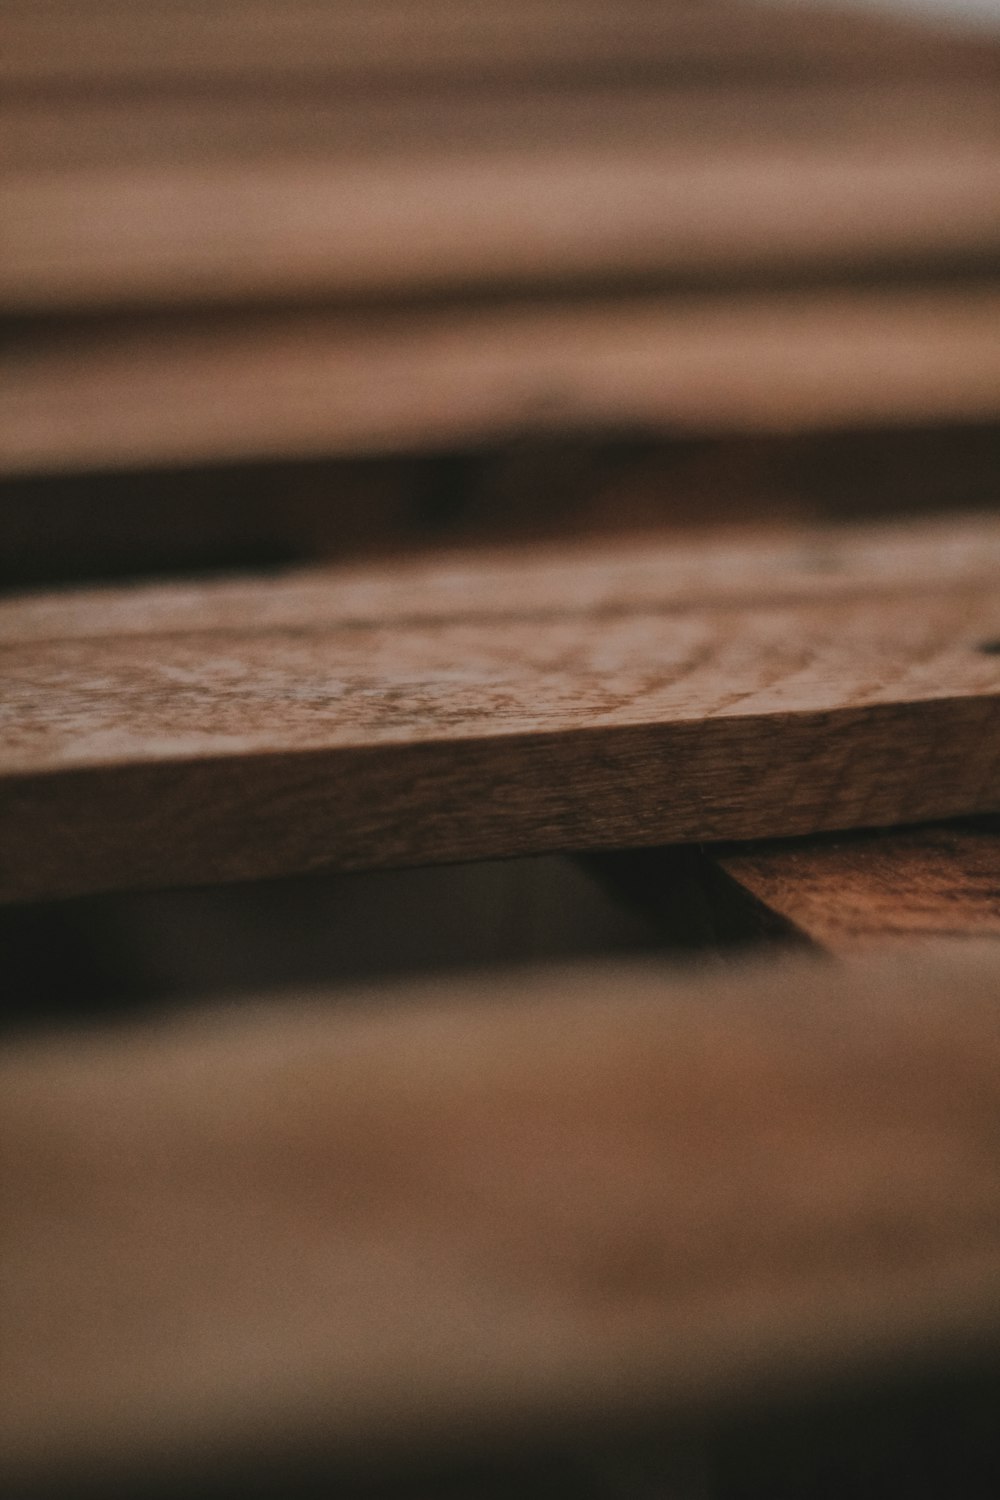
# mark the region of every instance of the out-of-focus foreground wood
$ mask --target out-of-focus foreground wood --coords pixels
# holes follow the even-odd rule
[[[17,1370],[0,1412],[4,1469],[18,1479],[142,1466],[160,1457],[255,1452],[283,1442],[317,1442],[336,1452],[532,1429],[537,1421],[690,1409],[892,1359],[898,1364],[995,1339],[1000,1325],[1000,993],[995,950],[968,947],[839,968],[811,959],[670,977],[660,966],[589,968],[359,994],[305,1004],[292,999],[8,1046],[0,1066],[3,1360]]]

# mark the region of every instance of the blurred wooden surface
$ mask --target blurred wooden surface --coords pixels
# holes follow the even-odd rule
[[[0,1064],[3,1358],[18,1370],[0,1409],[0,1451],[8,1482],[57,1473],[74,1480],[221,1454],[251,1456],[291,1440],[338,1452],[527,1434],[541,1421],[588,1419],[609,1426],[625,1412],[680,1413],[849,1371],[990,1345],[1000,1321],[1000,1038],[996,957],[992,946],[842,968],[811,961],[670,977],[661,966],[615,966],[348,994],[224,1009],[9,1045]]]
[[[216,0],[196,6],[184,0],[155,0],[138,10],[125,0],[6,0],[1,83],[25,89],[87,84],[144,86],[182,81],[295,81],[322,76],[337,84],[385,85],[440,79],[531,80],[538,77],[685,75],[753,70],[772,75],[837,71],[857,77],[951,69],[957,77],[995,75],[996,55],[979,37],[930,23],[920,26],[820,7],[693,0],[627,0],[611,9],[600,0],[496,0],[487,6],[471,0],[344,0],[332,5],[319,0]]]
[[[806,98],[787,110],[778,130],[755,127],[756,98],[744,98],[745,120],[731,104],[729,130],[654,120],[637,134],[626,132],[613,95],[582,101],[573,117],[516,126],[529,137],[505,145],[510,128],[496,109],[479,128],[479,147],[443,137],[424,142],[418,129],[397,129],[395,142],[347,145],[336,128],[325,150],[318,129],[306,149],[277,151],[270,161],[245,148],[231,159],[121,163],[116,144],[112,163],[0,172],[0,211],[6,224],[0,264],[0,305],[19,310],[172,303],[238,303],[255,299],[375,297],[475,289],[695,272],[703,278],[762,269],[772,274],[843,268],[996,253],[1000,247],[1000,105],[940,120],[932,99],[894,119],[894,97],[886,90],[879,114],[839,112],[836,99]],[[132,136],[133,106],[122,111],[113,138]]]
[[[486,6],[450,0],[366,5],[217,0],[207,4],[17,3],[3,14],[0,294],[5,352],[0,384],[0,473],[90,472],[131,467],[432,451],[504,440],[528,430],[637,429],[663,436],[995,421],[1000,387],[996,274],[1000,235],[1000,46],[988,37],[791,5],[631,1],[623,7],[553,0]]]
[[[837,427],[995,419],[1000,411],[1000,288],[994,280],[964,285],[845,289],[732,296],[644,297],[384,313],[244,312],[185,319],[20,328],[8,339],[0,391],[0,470],[12,473],[203,462],[234,458],[423,451],[508,439],[527,431],[628,428],[689,434],[830,429]]]
[[[667,165],[720,156],[728,149],[744,154],[801,145],[793,160],[805,165],[811,151],[831,154],[839,145],[851,150],[879,146],[892,153],[919,142],[932,151],[984,149],[997,137],[1000,103],[993,80],[957,79],[944,70],[919,79],[757,78],[736,73],[729,79],[624,80],[615,76],[569,84],[541,84],[512,94],[511,89],[432,84],[416,89],[348,91],[318,80],[309,87],[267,90],[195,89],[8,91],[0,101],[0,170],[15,182],[29,174],[122,169],[125,181],[137,168],[228,163],[233,167],[305,161],[309,163],[419,165],[434,148],[445,164],[477,161],[484,171],[533,145],[581,159],[582,148],[631,150],[659,148]]]

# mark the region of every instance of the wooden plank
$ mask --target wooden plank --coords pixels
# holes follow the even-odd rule
[[[720,870],[773,917],[827,952],[841,955],[892,942],[932,941],[943,937],[1000,938],[1000,839],[996,825],[954,824],[878,833],[864,832],[838,835],[834,838],[729,849],[714,857]]]
[[[0,300],[10,310],[207,302],[306,296],[355,297],[640,275],[842,266],[994,252],[1000,242],[1000,171],[996,130],[938,144],[926,139],[817,142],[737,143],[682,149],[667,139],[621,147],[620,142],[528,142],[501,152],[489,144],[480,152],[432,149],[325,160],[310,155],[267,161],[182,163],[7,174],[0,180],[0,213],[6,226],[0,258]]]
[[[746,844],[621,851],[587,856],[585,866],[627,906],[642,913],[669,942],[684,949],[728,950],[765,943],[812,947],[839,957],[903,942],[911,951],[915,944],[951,939],[982,940],[1000,938],[1000,821],[983,818],[894,829],[861,829],[813,838],[763,841]]]
[[[529,571],[506,603],[500,591],[511,570],[473,563],[401,584],[392,606],[393,575],[372,571],[366,609],[364,575],[354,574],[337,617],[338,574],[313,575],[300,595],[262,581],[255,590],[152,591],[145,619],[143,590],[108,596],[103,624],[92,600],[58,602],[8,606],[2,660],[4,736],[0,762],[0,890],[8,900],[104,889],[623,845],[785,835],[996,810],[1000,751],[1000,621],[995,522],[985,521],[980,555],[966,529],[934,574],[934,529],[892,539],[879,580],[877,532],[801,534],[790,552],[800,567],[782,580],[780,550],[760,541],[741,553],[722,553],[713,594],[711,556],[702,557],[703,598],[697,600],[698,565],[662,545],[659,595],[654,551],[620,577],[580,555],[564,572]]]
[[[359,629],[515,622],[520,618],[615,619],[634,614],[682,614],[687,611],[803,606],[989,592],[1000,577],[1000,518],[990,513],[842,525],[728,526],[707,534],[657,533],[613,539],[562,538],[530,545],[397,555],[371,562],[293,569],[276,576],[223,578],[206,583],[188,580],[0,597],[0,647],[105,638],[324,631],[343,633]]]
[[[994,143],[1000,138],[1000,102],[994,82],[944,79],[859,81],[775,79],[722,83],[618,82],[524,86],[513,99],[509,90],[456,90],[443,87],[360,95],[319,85],[266,92],[178,88],[153,91],[13,94],[0,100],[0,168],[5,174],[224,162],[301,159],[338,163],[394,156],[403,160],[438,150],[445,158],[537,146],[619,150],[625,167],[630,149],[672,146],[681,154],[710,150],[744,156],[749,145],[773,149],[791,142],[818,148],[870,146],[897,152],[919,141],[929,151]],[[482,174],[489,177],[490,155],[480,156]]]
[[[925,74],[996,75],[996,50],[980,38],[929,24],[915,25],[810,6],[628,1],[610,9],[599,0],[495,0],[489,5],[441,0],[361,0],[333,5],[317,0],[218,0],[202,4],[89,4],[9,0],[4,6],[0,82],[8,87],[39,88],[92,84],[146,85],[168,81],[282,80],[323,77],[333,85],[383,85],[445,77],[497,82],[541,76],[691,75],[691,71],[823,74],[831,70],[854,77]]]
[[[1000,291],[995,283],[956,286],[610,299],[569,305],[541,302],[391,313],[253,312],[166,322],[83,323],[42,330],[29,324],[8,336],[0,389],[0,469],[9,473],[193,463],[226,459],[437,449],[554,430],[655,430],[677,433],[764,432],[995,418],[1000,410]]]
[[[30,475],[4,481],[0,501],[0,616],[5,592],[131,579],[278,567],[455,548],[606,536],[616,541],[608,561],[624,558],[619,541],[668,527],[685,557],[684,535],[718,526],[797,524],[935,514],[945,506],[951,518],[939,544],[950,550],[963,511],[992,509],[1000,466],[1000,425],[987,423],[916,428],[899,426],[864,430],[650,441],[625,434],[539,433],[465,452],[374,460],[337,459],[91,474]],[[516,586],[521,569],[511,567],[503,588]],[[275,609],[281,590],[271,590],[267,609]]]
[[[9,1379],[0,1409],[0,1458],[6,1483],[91,1479],[298,1445],[336,1455],[531,1433],[543,1421],[610,1429],[625,1416],[684,1413],[854,1372],[995,1350],[1000,1332],[1000,1041],[996,953],[975,947],[843,967],[810,960],[670,978],[658,965],[569,970],[269,1002],[9,1045],[0,1063],[1,1327]]]

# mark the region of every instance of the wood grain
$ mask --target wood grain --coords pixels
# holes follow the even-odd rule
[[[1000,937],[1000,833],[995,825],[954,824],[878,833],[851,833],[827,839],[770,844],[728,850],[716,856],[720,869],[772,915],[827,952],[845,954],[890,942],[920,943],[946,937],[977,939]]]
[[[771,432],[992,419],[1000,412],[1000,287],[974,282],[964,285],[668,297],[627,297],[565,303],[542,301],[390,313],[247,312],[163,321],[89,322],[11,332],[0,369],[0,470],[8,473],[192,463],[227,459],[438,449],[557,430],[644,430],[677,433]]]
[[[309,574],[306,583],[150,591],[108,592],[104,619],[99,595],[8,605],[3,618],[3,751],[0,760],[0,890],[7,899],[107,889],[621,845],[785,835],[992,811],[1000,805],[1000,659],[981,648],[1000,636],[996,522],[985,520],[958,532],[933,563],[941,530],[889,533],[880,575],[877,529],[802,531],[793,540],[718,551],[717,537],[672,559],[669,544],[626,559],[620,577],[599,552],[553,569],[529,568],[505,601],[511,564],[405,568],[399,573],[358,573]],[[348,583],[341,615],[335,603],[340,582]]]
[[[575,970],[263,1003],[8,1046],[0,1064],[1,1322],[7,1382],[0,1410],[0,1454],[7,1482],[147,1473],[210,1455],[257,1455],[297,1441],[335,1454],[532,1431],[538,1422],[575,1420],[598,1430],[645,1411],[672,1414],[857,1371],[995,1348],[1000,1332],[1000,989],[994,947],[841,967],[810,961],[672,977],[654,966]]]
[[[78,0],[8,0],[4,7],[0,81],[9,88],[52,88],[66,85],[325,79],[332,85],[383,85],[445,76],[503,82],[541,75],[685,74],[693,70],[820,74],[831,69],[850,76],[953,72],[962,75],[996,76],[996,49],[978,37],[931,25],[920,26],[808,6],[626,1],[610,9],[598,0],[495,0],[489,5],[442,0],[361,0],[333,5],[317,0],[215,0],[205,4],[147,3],[138,11],[129,3],[80,4]]]

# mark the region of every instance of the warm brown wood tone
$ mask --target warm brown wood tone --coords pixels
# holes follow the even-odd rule
[[[904,131],[891,120],[868,119],[833,136],[829,124],[788,128],[782,140],[734,123],[726,139],[684,140],[661,128],[629,141],[607,99],[608,129],[596,140],[597,108],[584,132],[567,123],[555,142],[539,132],[503,149],[503,130],[494,130],[480,147],[406,139],[382,150],[336,147],[323,156],[318,136],[309,149],[267,161],[166,162],[10,172],[0,176],[0,304],[17,309],[207,301],[216,303],[287,296],[353,296],[657,273],[723,273],[764,266],[777,271],[994,251],[1000,246],[1000,129],[973,121],[965,131],[928,122]]]
[[[1000,937],[1000,824],[990,818],[891,830],[857,830],[809,839],[778,840],[740,845],[628,850],[586,856],[585,864],[592,874],[628,907],[644,916],[673,948],[716,952],[767,944],[810,946],[839,957],[900,941],[908,946],[947,938],[983,939]]]
[[[995,949],[971,948],[846,968],[810,961],[672,979],[654,966],[594,968],[335,997],[195,1014],[121,1030],[10,1045],[0,1065],[1,1308],[6,1383],[0,1431],[6,1477],[90,1473],[123,1464],[146,1476],[163,1455],[252,1454],[295,1439],[333,1450],[530,1430],[538,1420],[581,1419],[611,1425],[624,1413],[676,1411],[870,1366],[994,1344],[1000,1330],[1000,988]]]
[[[0,772],[0,890],[10,899],[99,889],[632,844],[783,835],[993,811],[1000,800],[1000,656],[981,648],[1000,637],[997,522],[987,519],[946,527],[818,529],[672,548],[668,540],[610,555],[605,546],[539,554],[316,572],[286,581],[144,589],[12,602],[2,610],[4,738]]]
[[[128,637],[328,631],[492,624],[502,627],[565,616],[567,622],[676,614],[699,609],[741,610],[763,605],[777,609],[897,600],[901,604],[935,595],[976,596],[994,589],[1000,577],[1000,517],[987,514],[851,524],[730,527],[684,534],[662,531],[611,540],[562,538],[525,547],[457,550],[331,567],[300,568],[275,577],[239,577],[204,583],[187,580],[113,589],[98,588],[0,598],[0,647]]]
[[[765,432],[995,418],[1000,410],[1000,287],[974,283],[964,286],[687,297],[641,297],[387,313],[237,313],[190,319],[24,328],[7,338],[0,403],[0,471],[17,472],[189,463],[237,457],[270,457],[436,448],[555,429],[641,429],[692,433]]]
[[[976,35],[797,5],[629,0],[611,7],[599,0],[496,0],[486,4],[447,0],[338,0],[337,5],[318,0],[207,0],[200,5],[161,3],[80,3],[76,0],[8,0],[4,8],[0,84],[33,88],[75,84],[160,84],[181,80],[258,82],[322,77],[333,85],[378,84],[473,75],[483,81],[556,76],[658,73],[681,78],[692,71],[820,74],[831,71],[866,77],[952,70],[960,77],[995,71],[996,53]]]
[[[722,852],[716,859],[720,869],[776,919],[826,951],[842,955],[889,941],[924,941],[945,937],[1000,938],[1000,829],[990,825],[958,824],[876,833],[850,833],[826,839],[772,844]]]
[[[619,149],[625,166],[630,149],[673,146],[676,156],[662,158],[676,172],[693,151],[739,154],[797,144],[796,165],[806,160],[803,146],[827,154],[835,148],[879,148],[892,153],[921,142],[931,152],[989,146],[1000,134],[1000,101],[995,84],[943,77],[916,81],[770,80],[685,83],[640,80],[524,87],[512,102],[510,90],[458,89],[430,85],[418,90],[352,94],[323,85],[274,92],[190,89],[9,94],[0,99],[0,168],[3,174],[227,162],[237,169],[248,161],[317,160],[360,165],[393,154],[400,166],[434,149],[453,162],[474,153],[486,175],[496,154],[527,147]]]

